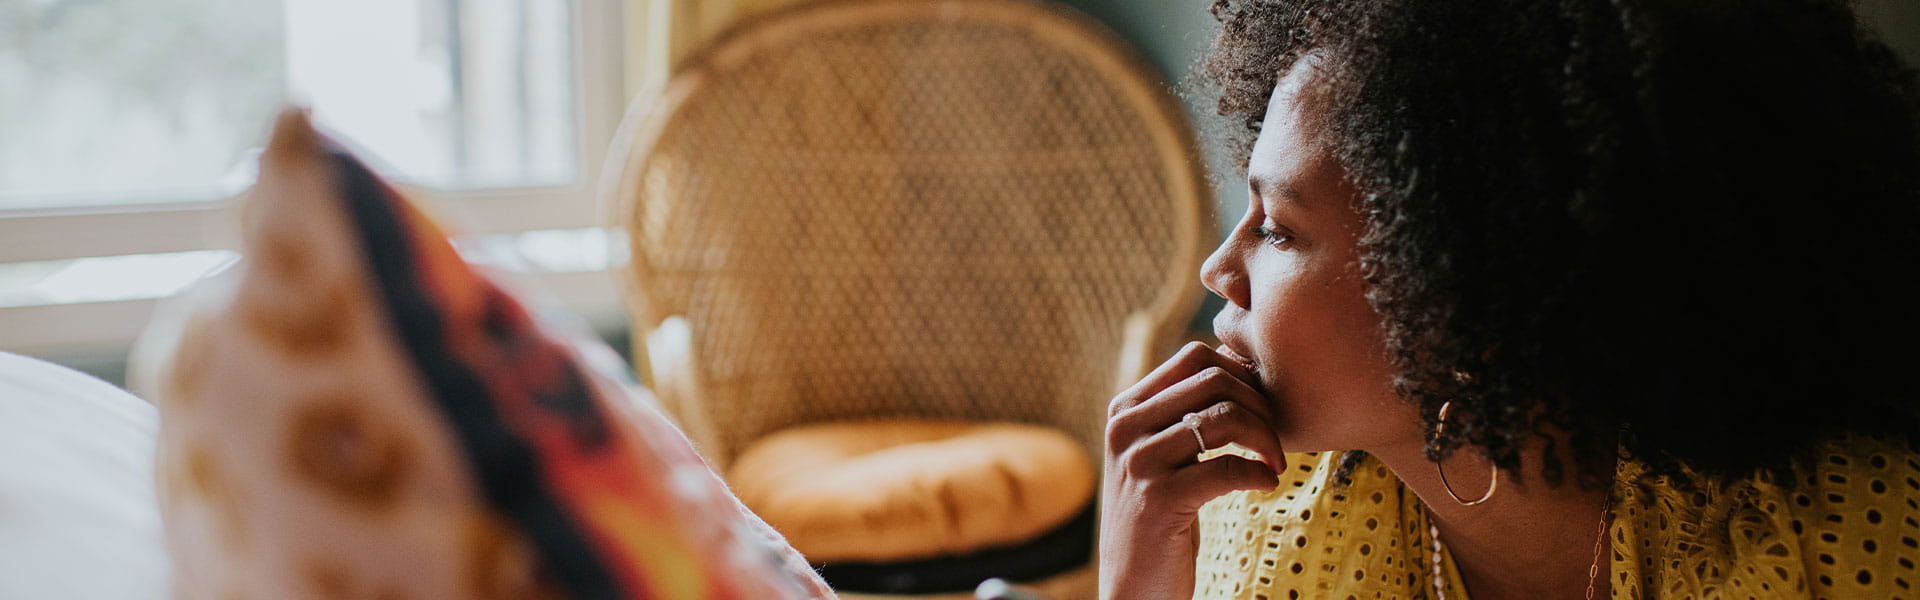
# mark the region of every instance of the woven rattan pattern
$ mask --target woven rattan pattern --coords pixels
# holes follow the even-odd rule
[[[829,3],[778,14],[734,33],[691,61],[650,114],[628,123],[633,146],[618,189],[632,248],[631,303],[640,347],[664,318],[682,317],[690,334],[685,368],[686,390],[662,384],[660,393],[712,460],[723,466],[747,441],[793,424],[881,416],[1006,420],[1057,425],[1079,437],[1096,459],[1104,404],[1114,391],[1127,318],[1138,313],[1151,321],[1156,351],[1186,322],[1200,291],[1193,278],[1206,247],[1205,196],[1187,130],[1165,91],[1105,34],[1066,14],[1020,2],[862,2]]]

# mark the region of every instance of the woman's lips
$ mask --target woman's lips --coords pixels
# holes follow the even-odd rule
[[[1220,355],[1241,365],[1246,368],[1249,372],[1258,373],[1258,367],[1256,362],[1235,351],[1229,344],[1222,342],[1215,351]]]
[[[1246,383],[1262,396],[1268,404],[1270,414],[1280,414],[1279,404],[1275,397],[1269,390],[1257,363],[1234,349],[1229,342],[1224,340],[1215,350],[1219,355],[1240,365],[1247,370],[1251,377]]]

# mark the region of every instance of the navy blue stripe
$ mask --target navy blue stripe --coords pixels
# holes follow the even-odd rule
[[[482,378],[442,348],[446,323],[416,279],[415,259],[405,228],[386,187],[353,156],[334,151],[333,158],[348,210],[360,235],[366,262],[375,278],[398,336],[425,382],[443,417],[451,424],[478,481],[485,500],[515,524],[531,540],[543,562],[576,600],[621,599],[620,587],[560,504],[551,497],[541,478],[535,450],[507,429]]]

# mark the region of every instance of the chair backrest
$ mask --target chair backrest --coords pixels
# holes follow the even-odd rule
[[[1128,317],[1144,316],[1161,344],[1183,328],[1201,293],[1195,276],[1212,234],[1204,177],[1178,104],[1117,38],[1073,13],[1019,0],[862,0],[810,4],[764,17],[728,34],[689,60],[659,100],[632,113],[621,136],[629,151],[614,190],[631,243],[630,306],[639,349],[665,318],[683,317],[691,349],[699,406],[682,406],[660,389],[671,411],[702,411],[716,431],[689,430],[722,463],[743,443],[774,429],[801,423],[879,416],[915,416],[1050,423],[1071,430],[1097,452],[1105,402],[1113,394]]]

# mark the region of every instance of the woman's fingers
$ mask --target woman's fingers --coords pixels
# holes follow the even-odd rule
[[[1195,374],[1166,387],[1153,396],[1112,418],[1127,424],[1136,420],[1150,430],[1159,429],[1155,425],[1176,420],[1186,413],[1201,410],[1215,401],[1226,400],[1242,404],[1249,411],[1265,420],[1272,421],[1272,409],[1268,398],[1245,379],[1222,367],[1208,366],[1197,370]]]
[[[1265,464],[1235,455],[1224,455],[1216,459],[1194,464],[1176,471],[1169,475],[1165,483],[1169,488],[1177,489],[1198,499],[1201,503],[1231,492],[1243,490],[1269,492],[1275,489],[1279,482],[1277,472],[1272,470]]]
[[[1168,387],[1187,379],[1210,367],[1219,367],[1231,375],[1244,381],[1251,382],[1255,380],[1253,375],[1244,365],[1222,356],[1205,344],[1195,341],[1187,344],[1173,356],[1135,384],[1119,394],[1110,402],[1109,417],[1115,416],[1159,394]]]
[[[1258,454],[1263,460],[1263,464],[1277,474],[1286,467],[1283,451],[1269,422],[1234,402],[1218,402],[1194,413],[1193,423],[1188,424],[1184,419],[1146,439],[1132,450],[1139,467],[1172,471],[1193,465],[1202,451],[1215,449],[1234,443]],[[1202,439],[1207,446],[1201,448]]]
[[[1103,590],[1127,589],[1138,597],[1183,597],[1192,590],[1193,518],[1201,504],[1232,490],[1272,489],[1285,462],[1273,433],[1270,402],[1257,389],[1257,381],[1243,364],[1227,358],[1201,343],[1191,343],[1111,402],[1106,433],[1106,460],[1102,499],[1100,568]],[[1231,455],[1197,463],[1202,446],[1213,448],[1232,443],[1261,454],[1266,463]],[[1181,419],[1191,413],[1191,427]]]
[[[1233,403],[1222,402],[1197,413],[1193,427],[1179,422],[1137,443],[1117,458],[1118,473],[1109,470],[1109,478],[1119,477],[1134,484],[1134,500],[1176,515],[1186,515],[1213,498],[1235,490],[1272,490],[1277,484],[1278,473],[1285,468],[1285,460],[1266,423]],[[1257,452],[1265,461],[1257,461],[1229,453],[1203,462],[1196,461],[1201,446],[1193,431],[1199,430],[1209,449],[1235,443]]]
[[[1272,414],[1268,399],[1244,381],[1222,368],[1210,366],[1185,379],[1166,387],[1153,396],[1110,417],[1107,430],[1109,448],[1115,450],[1131,446],[1135,440],[1148,436],[1178,422],[1188,413],[1200,412],[1219,402],[1229,402],[1239,407],[1268,429],[1255,437],[1272,438],[1271,424]],[[1248,449],[1278,445],[1277,441],[1267,444],[1263,440],[1253,443],[1242,442]]]

